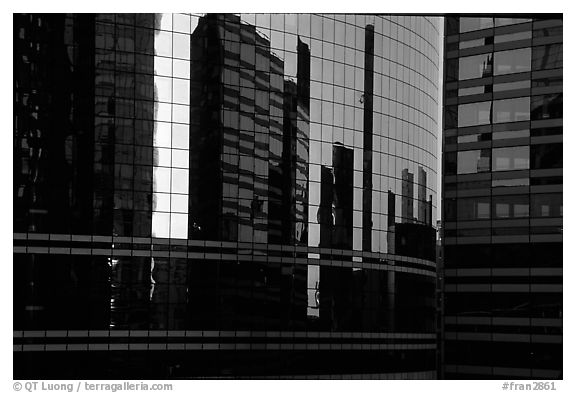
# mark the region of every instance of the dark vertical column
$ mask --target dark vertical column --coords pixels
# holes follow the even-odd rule
[[[73,77],[75,90],[73,121],[76,132],[76,152],[73,182],[75,189],[73,196],[74,216],[72,232],[76,234],[91,234],[93,226],[94,174],[94,118],[95,96],[95,31],[94,14],[79,14],[74,16],[74,34],[78,52],[77,61]]]
[[[418,220],[426,225],[431,225],[431,221],[428,220],[428,212],[427,214],[428,204],[426,198],[427,175],[422,167],[418,167]]]
[[[430,197],[428,201],[426,203],[427,208],[426,213],[426,220],[425,224],[429,226],[432,226],[432,216],[433,198],[431,194]]]
[[[333,187],[333,173],[331,169],[325,166],[321,166],[321,179],[320,202],[317,220],[320,225],[320,238],[319,247],[332,247],[332,233],[334,228],[333,205],[334,192]]]
[[[282,171],[284,175],[282,194],[282,225],[283,239],[282,243],[290,244],[294,244],[295,238],[296,214],[296,166],[297,122],[297,84],[289,80],[284,80],[283,109],[283,126]]]
[[[310,94],[310,50],[308,46],[298,38],[297,49],[297,85],[298,103],[301,108],[304,109],[307,114],[309,114]]]
[[[333,147],[334,186],[334,206],[335,226],[333,238],[333,246],[344,249],[352,249],[353,241],[353,149],[347,148],[337,142]]]
[[[372,167],[373,133],[373,96],[374,74],[374,25],[367,25],[365,29],[365,57],[364,62],[365,66],[364,73],[364,109],[363,113],[364,119],[364,133],[363,164],[363,195],[362,238],[362,248],[366,251],[371,251],[372,229]]]
[[[189,222],[188,237],[192,239],[222,239],[233,241],[237,239],[237,216],[230,213],[224,217],[222,213],[222,190],[223,184],[221,166],[221,143],[222,138],[221,121],[221,110],[224,93],[232,104],[238,105],[238,97],[228,90],[225,94],[220,78],[223,61],[225,55],[220,35],[220,27],[223,22],[218,16],[209,14],[200,19],[197,27],[190,37],[191,42],[190,81],[191,88],[190,107],[190,143],[189,184]],[[238,54],[227,52],[227,56],[237,58]],[[238,206],[228,206],[233,211]]]
[[[387,313],[387,326],[389,331],[394,331],[395,327],[395,295],[396,287],[395,285],[396,279],[394,271],[387,271],[387,285],[386,296],[387,302],[386,307]],[[387,238],[388,248],[388,253],[395,254],[395,242],[396,244],[395,235],[395,202],[396,194],[389,189],[388,194],[387,227],[388,226]],[[389,261],[390,266],[394,264],[394,261]]]
[[[308,240],[308,187],[309,157],[310,111],[309,107],[310,101],[310,48],[298,38],[297,49],[297,93],[295,150],[296,155],[295,162],[295,201],[296,225],[294,233],[296,244],[306,245]]]
[[[307,244],[308,206],[308,172],[309,150],[309,113],[310,91],[310,50],[306,44],[298,39],[297,50],[297,82],[290,80],[284,80],[283,110],[282,161],[282,170],[284,178],[282,192],[282,217],[278,220],[282,221],[282,242],[290,244]]]

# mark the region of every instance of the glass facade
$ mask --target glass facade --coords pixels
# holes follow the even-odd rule
[[[562,84],[562,16],[548,15],[544,18],[512,18],[446,17],[445,22],[445,54],[442,216],[443,276],[442,299],[442,377],[449,379],[562,379],[562,228],[562,129],[563,107]]]
[[[439,18],[408,16],[282,14],[100,14],[14,15],[14,378],[98,378],[291,377],[435,378],[436,374],[435,291],[436,279],[435,246],[439,77]],[[554,97],[545,97],[523,108],[504,106],[510,113],[553,113]],[[553,198],[532,202],[554,215]],[[477,168],[490,168],[490,158],[480,154]],[[490,108],[477,117],[490,123]],[[478,207],[479,214],[489,214],[491,208]]]

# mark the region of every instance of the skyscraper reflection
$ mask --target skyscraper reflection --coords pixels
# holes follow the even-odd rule
[[[358,375],[376,378],[431,378],[435,367],[434,303],[435,259],[428,246],[433,236],[435,161],[437,120],[438,22],[435,18],[369,15],[233,14],[111,14],[103,15],[24,15],[15,17],[15,174],[14,189],[15,375],[22,378],[72,378],[323,377],[337,375]]]

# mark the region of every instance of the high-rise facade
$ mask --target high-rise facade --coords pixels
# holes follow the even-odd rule
[[[408,16],[275,14],[227,15],[155,14],[14,15],[14,378],[126,378],[263,377],[436,378],[435,243],[438,118],[440,19]]]
[[[562,126],[563,122],[562,91],[563,72],[562,51],[562,16],[548,15],[535,18],[483,17],[473,16],[445,18],[444,130],[443,141],[443,290],[443,373],[445,378],[536,379],[562,379]]]

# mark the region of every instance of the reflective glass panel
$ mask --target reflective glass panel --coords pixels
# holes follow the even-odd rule
[[[459,198],[457,201],[457,220],[469,220],[486,219],[490,219],[490,197],[476,197],[474,198]]]
[[[514,50],[498,52],[494,52],[494,75],[499,75],[531,71],[531,48],[523,48]]]
[[[495,196],[492,198],[493,212],[493,218],[521,218],[528,217],[529,213],[529,206],[528,195],[513,195],[507,196]]]
[[[495,171],[530,169],[529,160],[529,146],[519,146],[517,147],[494,148],[492,152],[492,170]]]
[[[530,97],[522,97],[518,98],[505,100],[498,100],[494,101],[493,119],[493,123],[497,123],[512,122],[530,120]]]
[[[550,95],[535,96],[531,97],[531,120],[539,120],[555,118],[561,118],[563,115],[563,94],[554,94]]]
[[[535,194],[531,195],[531,217],[562,217],[563,213],[563,197],[561,193],[556,193],[554,194]]]
[[[490,149],[482,149],[480,150],[476,150],[462,151],[458,152],[457,173],[462,174],[485,172],[490,171]]]
[[[478,18],[460,17],[460,33],[484,29],[493,27],[494,23],[492,18]]]
[[[542,46],[534,47],[533,51],[532,62],[532,70],[539,70],[559,68],[563,67],[563,48],[562,44],[554,44]]]
[[[463,57],[459,59],[459,80],[464,80],[489,76],[492,74],[492,53],[487,53],[489,54],[484,54],[475,56]]]
[[[458,127],[462,127],[478,125],[485,124],[490,124],[490,114],[491,110],[492,102],[488,101],[487,102],[483,102],[467,104],[463,104],[458,106]]]

